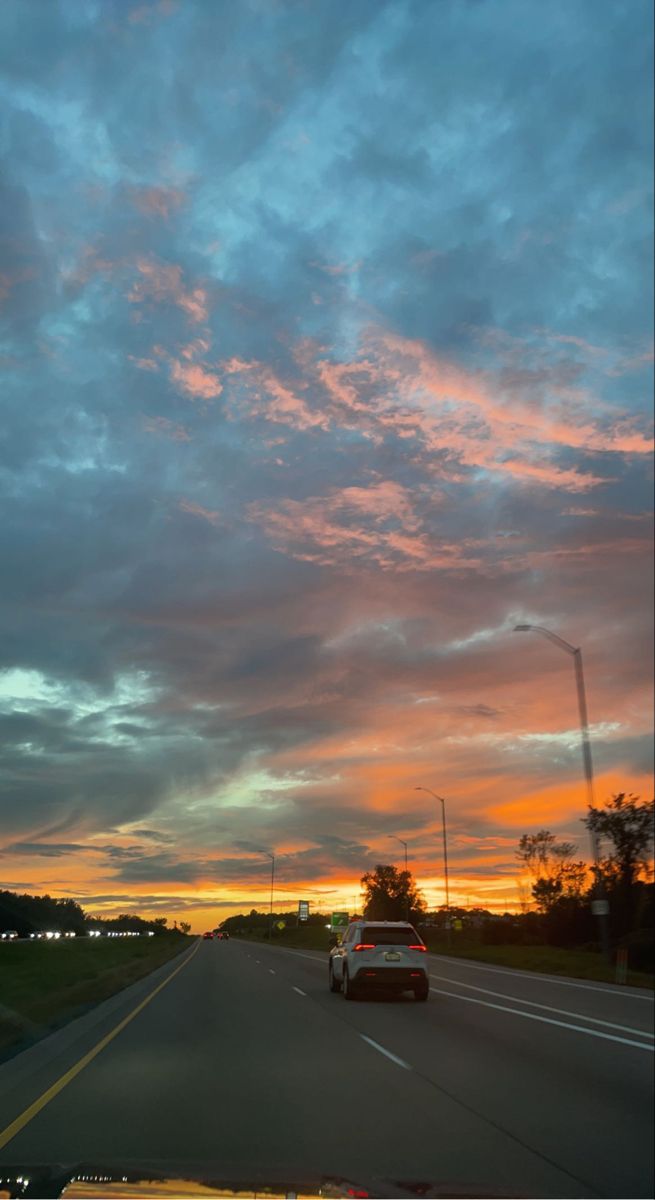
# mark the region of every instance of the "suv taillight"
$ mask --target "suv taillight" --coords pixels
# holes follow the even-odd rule
[[[372,944],[361,943],[354,945],[353,950],[356,951],[361,951],[365,950],[374,949],[376,945]]]
[[[413,944],[408,947],[410,950],[414,950],[424,952],[426,952],[426,946],[422,944]]]

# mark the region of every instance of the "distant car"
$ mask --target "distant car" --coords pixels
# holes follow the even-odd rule
[[[219,940],[229,940],[229,932],[220,930],[216,932],[215,937]]]
[[[377,922],[360,920],[350,924],[341,943],[331,949],[329,961],[329,987],[332,992],[343,991],[344,999],[353,1000],[367,992],[386,990],[398,992],[412,991],[417,1001],[427,1001],[429,994],[429,982],[426,958],[426,947],[411,924],[404,922]]]
[[[14,930],[5,930],[0,935],[0,940],[10,941],[18,939],[19,937],[18,931]]]
[[[203,935],[203,939],[212,940],[214,936],[213,932],[209,931],[205,931]]]

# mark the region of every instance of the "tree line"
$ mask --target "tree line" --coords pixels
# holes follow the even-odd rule
[[[157,935],[168,933],[188,933],[191,925],[182,921],[177,927],[168,928],[168,917],[146,919],[131,913],[122,914],[114,918],[98,917],[87,914],[78,902],[70,898],[54,898],[48,895],[39,896],[17,893],[7,890],[0,890],[0,932],[7,930],[16,930],[20,937],[27,937],[32,933],[48,930],[57,930],[63,933],[74,933],[79,936],[87,934],[90,929],[98,929],[104,932],[121,932],[134,931],[142,933],[152,932]]]
[[[517,863],[527,885],[520,912],[492,913],[483,908],[465,909],[453,905],[429,912],[411,872],[382,862],[361,877],[363,916],[370,920],[409,921],[428,938],[445,939],[447,923],[458,937],[474,939],[489,944],[524,944],[595,948],[598,939],[597,923],[590,902],[600,894],[609,901],[609,923],[613,948],[628,947],[631,967],[652,970],[653,952],[654,900],[651,863],[653,840],[654,806],[626,793],[617,793],[601,809],[590,805],[583,825],[597,838],[600,851],[598,861],[589,867],[577,854],[574,843],[560,840],[547,829],[521,835],[516,852]],[[272,937],[278,936],[278,921],[296,927],[297,912],[269,914],[252,909],[249,914],[238,914],[223,920],[221,927],[233,933],[265,933],[271,925]],[[329,914],[313,913],[308,923],[325,926]]]

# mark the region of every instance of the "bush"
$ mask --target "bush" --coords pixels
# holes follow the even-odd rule
[[[641,929],[627,935],[619,941],[618,946],[628,950],[628,969],[652,973],[655,953],[655,944],[654,933],[652,929]]]

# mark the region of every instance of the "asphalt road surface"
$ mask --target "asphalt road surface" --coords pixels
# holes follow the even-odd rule
[[[179,1164],[245,1175],[275,1170],[365,1178],[424,1179],[470,1194],[566,1197],[653,1197],[653,995],[645,991],[530,974],[431,955],[431,997],[426,1005],[409,998],[349,1002],[327,990],[327,956],[235,940],[195,942],[187,953],[0,1067],[0,1165],[92,1162],[114,1167]]]

